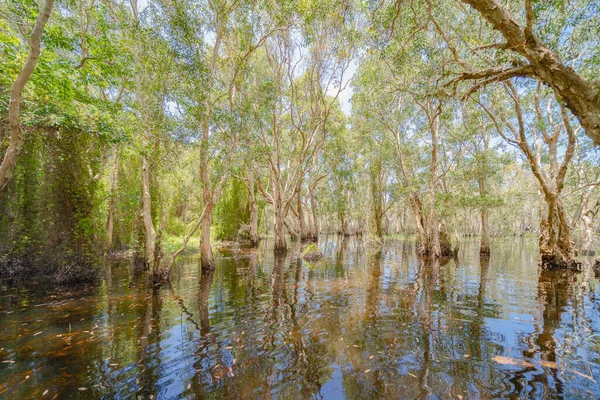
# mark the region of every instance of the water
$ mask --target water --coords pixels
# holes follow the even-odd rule
[[[45,290],[32,282],[16,287],[2,286],[0,297],[0,398],[275,398],[281,399],[318,398],[334,399],[385,398],[558,398],[598,398],[600,394],[600,329],[598,283],[591,273],[538,272],[536,248],[534,241],[497,240],[488,263],[479,259],[476,241],[463,243],[458,262],[422,263],[414,255],[414,242],[388,240],[381,252],[370,251],[354,240],[329,235],[320,241],[327,258],[314,266],[297,259],[291,252],[286,258],[274,258],[269,242],[263,242],[259,251],[219,252],[215,274],[201,275],[196,258],[181,258],[170,287],[151,287],[123,261],[106,266],[106,276],[100,286],[73,291]]]

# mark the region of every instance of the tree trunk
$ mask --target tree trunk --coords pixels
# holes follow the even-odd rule
[[[596,254],[592,248],[593,246],[594,233],[593,224],[593,215],[588,214],[584,214],[581,218],[583,225],[583,231],[584,229],[583,235],[582,254],[588,256],[592,256]]]
[[[298,186],[297,201],[297,208],[298,216],[297,214],[299,224],[298,237],[299,240],[302,241],[307,239],[309,235],[304,218],[304,215],[302,203],[302,190],[301,188],[302,184],[300,179]]]
[[[577,254],[575,246],[570,237],[570,228],[567,222],[566,217],[562,203],[559,198],[546,195],[547,215],[540,223],[540,227],[541,233],[539,243],[542,268],[547,269],[579,269],[580,263],[576,258]]]
[[[409,198],[409,203],[410,203],[415,221],[415,223],[417,234],[417,241],[416,245],[419,256],[426,257],[432,257],[432,251],[430,243],[430,239],[424,223],[422,203],[419,197],[416,193],[410,193]]]
[[[508,48],[520,54],[528,60],[532,70],[531,75],[556,90],[567,106],[579,120],[587,135],[593,140],[596,145],[600,145],[600,97],[598,87],[591,82],[587,81],[578,75],[574,69],[563,64],[558,55],[549,48],[545,46],[533,32],[531,27],[523,27],[517,23],[508,10],[494,0],[461,0],[476,10],[500,32],[507,41]]]
[[[481,210],[481,231],[480,254],[482,256],[490,256],[490,245],[488,227],[489,229],[488,211],[484,206]]]
[[[27,59],[22,69],[18,75],[12,87],[9,105],[9,118],[10,142],[0,166],[0,194],[5,190],[12,177],[13,172],[18,160],[23,141],[22,130],[20,123],[20,104],[22,91],[32,74],[36,66],[41,50],[41,37],[45,26],[49,18],[53,6],[54,0],[45,0],[40,12],[35,22],[31,35],[30,41],[31,45]]]
[[[145,236],[145,263],[150,268],[152,273],[156,272],[156,268],[154,256],[155,252],[156,234],[152,218],[151,208],[150,179],[149,165],[145,156],[142,159],[142,213]]]
[[[280,194],[276,191],[275,198],[273,203],[274,215],[274,233],[275,237],[274,242],[274,252],[287,252],[287,246],[284,227],[285,227],[285,218],[284,207],[281,200]]]
[[[316,241],[318,240],[319,232],[318,217],[318,213],[316,201],[314,194],[314,190],[309,188],[309,192],[311,204],[312,217],[311,232],[311,238]]]
[[[440,245],[440,257],[454,257],[455,253],[454,248],[452,248],[452,242],[448,233],[448,229],[445,222],[443,220],[440,224],[440,228],[438,230],[438,238]],[[458,252],[458,247],[457,247],[455,252]],[[458,246],[458,240],[456,245]]]
[[[202,117],[201,124],[202,135],[200,147],[200,180],[202,184],[203,193],[204,211],[201,220],[200,257],[200,264],[203,271],[213,271],[215,267],[210,240],[210,230],[212,222],[212,217],[213,207],[217,200],[211,192],[211,183],[209,173],[209,160],[208,156],[209,152],[210,124],[212,113],[212,102],[211,93],[213,82],[216,72],[216,64],[222,39],[222,32],[217,28],[214,48],[213,46],[209,67],[209,90],[204,102],[204,113]],[[225,182],[222,180],[216,190],[220,190]],[[215,22],[218,27],[217,18]]]
[[[348,224],[347,221],[346,214],[342,212],[338,213],[341,230],[341,232],[338,232],[346,236],[349,236]]]
[[[212,220],[212,203],[208,203],[204,206],[207,207],[202,219],[201,226],[200,251],[200,259],[201,269],[205,271],[215,270],[215,266],[210,239],[210,232]]]
[[[259,242],[258,223],[258,208],[254,191],[255,187],[254,178],[254,172],[250,170],[247,174],[248,186],[249,192],[250,214],[250,230],[249,234],[250,238],[250,242],[253,247],[257,247]]]
[[[377,171],[371,171],[371,183],[372,205],[372,222],[371,227],[372,233],[376,235],[376,237],[381,238],[383,237],[382,228],[382,223],[381,221],[383,213],[381,189],[379,183],[379,176],[381,172],[381,166],[378,166]]]
[[[117,196],[118,166],[118,146],[114,144],[113,149],[113,162],[110,180],[110,197],[108,213],[107,224],[107,244],[106,246],[107,250],[111,250],[113,243],[114,221],[114,217],[116,209],[117,200]]]
[[[439,121],[439,116],[435,116],[430,123],[431,129],[432,146],[430,171],[429,194],[429,200],[430,206],[428,222],[428,230],[430,235],[431,255],[436,258],[442,256],[439,231],[436,208],[436,192],[437,170],[437,150]]]
[[[481,233],[480,252],[480,256],[489,256],[490,254],[489,225],[488,210],[484,204],[481,209]],[[486,198],[488,189],[487,186],[487,170],[486,165],[482,162],[479,169],[479,176],[478,183],[480,195],[482,199]],[[489,145],[490,137],[489,133],[485,132],[482,134],[483,144],[483,150],[486,157],[489,150]]]
[[[315,224],[314,215],[312,214],[313,210],[312,203],[311,206],[311,213],[307,214],[308,220],[308,231],[307,238],[313,241],[316,237],[315,233]]]

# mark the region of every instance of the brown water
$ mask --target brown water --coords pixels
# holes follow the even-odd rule
[[[538,272],[535,242],[531,241],[497,240],[488,263],[478,257],[476,241],[463,243],[458,262],[426,264],[414,257],[414,243],[388,239],[382,251],[369,251],[354,240],[329,235],[319,243],[327,258],[317,265],[309,265],[289,253],[286,258],[274,258],[267,241],[257,252],[220,253],[214,275],[200,275],[196,257],[180,260],[171,287],[152,288],[124,262],[106,266],[106,276],[100,286],[71,292],[42,290],[34,281],[19,287],[2,286],[0,297],[0,398],[263,398],[297,399],[302,398],[476,398],[511,397],[540,398],[600,398],[600,325],[598,283],[590,273]]]

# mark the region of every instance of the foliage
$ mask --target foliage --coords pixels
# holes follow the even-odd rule
[[[554,181],[570,141],[563,115],[564,98],[537,75],[504,76],[497,71],[523,67],[529,60],[503,45],[506,38],[475,10],[456,0],[434,2],[426,0],[366,2],[337,0],[268,2],[184,0],[149,0],[143,8],[137,2],[72,0],[57,2],[43,34],[40,60],[22,95],[20,120],[25,136],[20,158],[8,190],[0,195],[0,264],[8,271],[34,271],[41,264],[67,280],[94,280],[94,266],[106,251],[132,249],[144,252],[146,227],[141,216],[143,201],[142,166],[148,162],[151,220],[166,253],[173,253],[187,236],[198,239],[197,222],[208,208],[214,239],[232,241],[249,236],[252,210],[258,210],[259,232],[269,235],[277,228],[313,240],[321,232],[364,234],[367,242],[380,243],[384,234],[414,234],[420,221],[434,231],[441,227],[443,236],[480,234],[485,215],[491,236],[537,233],[544,208],[541,182]],[[600,62],[597,1],[532,2],[531,34],[596,90]],[[30,31],[40,9],[37,1],[0,0],[0,151],[3,155],[9,143],[8,111],[12,85],[27,56]],[[565,108],[566,119],[577,133],[573,157],[567,160],[564,182],[554,188],[573,230],[583,230],[582,215],[597,215],[599,171],[598,151],[577,117]],[[519,1],[501,4],[524,27],[527,23],[527,11]],[[516,128],[522,128],[524,139],[515,139]],[[532,157],[523,148],[524,142],[531,148]],[[548,132],[559,137],[553,145]]]

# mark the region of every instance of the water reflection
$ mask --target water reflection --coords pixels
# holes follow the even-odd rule
[[[600,391],[600,332],[596,281],[590,273],[538,272],[535,242],[497,241],[490,258],[480,258],[476,241],[463,243],[460,258],[437,263],[414,258],[414,241],[388,241],[381,250],[366,249],[354,237],[322,236],[320,245],[327,257],[318,264],[307,264],[293,254],[273,256],[270,243],[263,243],[257,251],[244,250],[220,252],[216,272],[201,272],[194,256],[183,260],[174,270],[172,287],[153,287],[127,262],[106,262],[106,277],[100,287],[67,291],[44,291],[32,283],[26,286],[2,286],[0,306],[0,397],[12,398],[48,397],[115,398],[258,398],[459,398],[526,397],[533,398],[597,398]]]
[[[206,335],[210,330],[209,307],[209,298],[210,290],[214,275],[214,271],[202,271],[201,274],[198,301],[199,312],[200,326],[200,331],[202,335]]]

